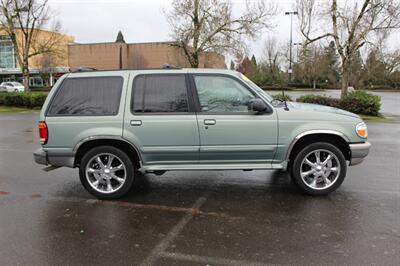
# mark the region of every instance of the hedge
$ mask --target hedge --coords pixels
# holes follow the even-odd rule
[[[297,101],[298,102],[310,103],[324,105],[338,108],[352,112],[358,114],[378,116],[381,106],[381,100],[379,96],[374,95],[370,94],[365,91],[360,90],[351,92],[346,96],[342,99],[338,99],[324,96],[314,95],[305,95],[298,98]]]
[[[17,107],[33,108],[42,107],[47,96],[47,93],[39,92],[20,93],[16,92],[9,93],[5,92],[1,92],[3,93],[0,93],[0,105],[10,106]]]
[[[298,98],[297,99],[296,101],[299,102],[316,104],[334,107],[339,108],[341,107],[341,101],[340,99],[323,96],[318,95],[314,95],[310,94],[312,95],[305,95]]]
[[[276,95],[272,95],[272,98],[276,100],[285,101],[292,101],[292,98],[287,94],[274,94]]]
[[[365,91],[353,91],[341,100],[341,105],[342,109],[344,109],[354,113],[360,114],[378,116],[381,106],[381,100],[380,96],[370,94]]]

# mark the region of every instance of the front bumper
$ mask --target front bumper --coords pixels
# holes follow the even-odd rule
[[[350,164],[351,166],[356,165],[361,163],[368,154],[370,149],[371,145],[369,142],[365,142],[363,143],[357,143],[349,144],[351,153],[351,157]]]
[[[43,150],[41,147],[34,152],[34,159],[36,163],[44,165],[49,165],[63,167],[63,166],[73,168],[75,165],[75,154],[72,152],[59,152]]]

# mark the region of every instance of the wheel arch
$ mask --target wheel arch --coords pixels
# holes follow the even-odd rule
[[[349,141],[347,137],[342,133],[337,131],[329,130],[313,130],[311,131],[307,131],[297,135],[291,143],[287,151],[286,160],[290,165],[293,160],[294,156],[304,147],[312,143],[319,142],[326,142],[331,144],[337,147],[343,154],[346,160],[351,160],[351,153],[349,145]]]
[[[91,149],[98,146],[112,146],[120,149],[126,153],[132,160],[136,169],[139,169],[141,166],[142,158],[138,148],[135,145],[121,137],[115,136],[92,136],[82,140],[74,147],[73,151],[75,154],[74,166],[80,165],[80,162],[85,153]]]

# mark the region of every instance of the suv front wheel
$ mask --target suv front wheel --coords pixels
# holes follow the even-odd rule
[[[134,179],[134,166],[128,155],[120,149],[110,146],[101,146],[89,150],[82,158],[79,170],[80,180],[88,192],[100,199],[116,199],[125,195],[131,189]]]
[[[291,174],[292,179],[297,186],[303,191],[308,194],[315,195],[326,195],[337,189],[342,183],[346,175],[346,171],[347,169],[345,157],[339,149],[330,143],[318,142],[306,146],[296,155],[292,165]]]

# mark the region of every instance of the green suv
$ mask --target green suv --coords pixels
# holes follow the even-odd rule
[[[360,163],[369,152],[370,144],[367,140],[367,127],[358,115],[338,109],[316,105],[277,101],[240,73],[227,70],[203,69],[146,69],[148,70],[82,71],[65,75],[59,79],[47,98],[40,114],[39,130],[42,147],[34,153],[35,162],[55,168],[63,166],[79,168],[80,179],[84,187],[94,196],[104,199],[120,198],[129,191],[137,174],[152,173],[160,175],[166,171],[189,170],[240,170],[277,169],[289,172],[295,184],[303,191],[312,195],[325,195],[337,189],[345,178],[347,166]]]

